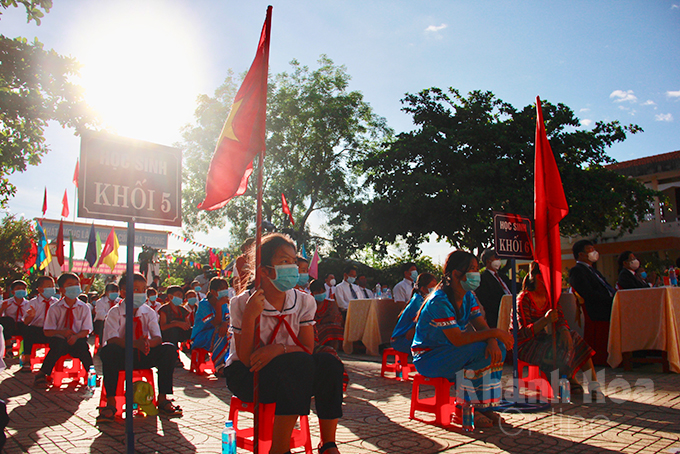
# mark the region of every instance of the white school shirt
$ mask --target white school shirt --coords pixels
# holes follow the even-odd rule
[[[393,298],[395,302],[406,302],[410,301],[410,300],[414,285],[414,282],[405,278],[395,286],[393,290]]]
[[[24,316],[29,308],[33,308],[35,311],[35,315],[33,319],[28,325],[31,326],[43,327],[45,321],[47,310],[47,302],[49,302],[49,307],[58,302],[56,298],[52,297],[47,299],[42,296],[44,295],[38,294],[39,295],[27,302],[24,306]]]
[[[341,283],[335,286],[335,299],[337,303],[339,308],[345,312],[348,308],[350,300],[363,298],[363,294],[360,295],[360,287],[354,284],[351,284],[344,279]],[[352,294],[350,288],[354,289],[356,295],[356,299]]]
[[[103,335],[103,346],[107,343],[110,338],[120,338],[125,339],[126,316],[126,305],[122,302],[110,309],[105,320]],[[158,314],[151,308],[148,305],[144,304],[137,309],[135,317],[139,317],[141,321],[143,336],[149,338],[162,337],[158,319]]]
[[[283,309],[280,313],[267,301],[264,302],[264,308],[260,318],[260,340],[262,345],[270,344],[270,338],[275,327],[279,321],[277,316],[284,315],[286,320],[295,334],[299,335],[300,327],[309,325],[313,326],[317,307],[316,301],[312,296],[294,289],[290,289],[286,293]],[[230,323],[229,332],[234,333],[240,333],[244,308],[250,296],[250,292],[246,291],[230,300]],[[292,346],[296,345],[284,324],[282,323],[272,343]],[[229,354],[224,365],[228,366],[233,362],[239,360],[236,350],[235,337],[231,335]]]
[[[146,304],[151,308],[152,308],[157,314],[160,309],[162,305],[161,303],[156,300],[155,302],[151,302],[151,301],[147,299]],[[158,316],[160,317],[159,313]]]
[[[65,321],[68,307],[64,297],[56,303],[50,306],[45,319],[44,326],[44,330],[58,330],[71,329],[74,333],[78,333],[83,330],[87,330],[90,334],[93,330],[93,327],[91,311],[86,304],[77,299],[73,307],[73,327],[67,326]]]
[[[116,298],[116,300],[112,301],[108,298],[108,295],[104,295],[104,296],[95,302],[95,321],[99,320],[104,321],[110,309],[120,302],[121,300],[120,298]]]
[[[328,284],[324,283],[324,286],[326,290],[326,299],[333,301],[335,300],[335,286],[329,286]]]
[[[5,310],[3,315],[7,317],[11,317],[13,319],[17,322],[23,322],[23,316],[27,307],[25,303],[28,301],[24,298],[21,304],[17,306],[16,302],[15,297],[12,297],[6,300],[9,304]],[[17,314],[18,306],[22,306],[22,315],[17,320]]]

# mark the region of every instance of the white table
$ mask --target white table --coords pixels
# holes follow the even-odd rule
[[[406,303],[396,303],[391,299],[377,299],[362,299],[350,300],[345,323],[343,349],[345,353],[353,353],[353,342],[360,341],[365,345],[367,354],[374,356],[380,356],[379,345],[389,342],[398,318]]]

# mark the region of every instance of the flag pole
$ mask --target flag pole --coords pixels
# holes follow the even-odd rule
[[[255,279],[255,289],[259,289],[261,280],[261,269],[260,271],[261,255],[262,221],[263,178],[264,151],[260,151],[258,161],[257,192],[256,236],[256,260],[255,268],[256,272]],[[260,412],[259,403],[259,371],[255,371],[253,379],[253,395],[254,413],[253,440],[254,446],[253,453],[259,453],[259,416]],[[260,342],[260,316],[258,316],[255,322],[254,333],[254,341],[253,345],[257,348]]]

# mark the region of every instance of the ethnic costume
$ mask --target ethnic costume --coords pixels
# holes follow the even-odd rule
[[[192,349],[202,348],[211,352],[211,358],[218,372],[224,367],[226,358],[229,352],[229,348],[231,336],[231,332],[228,331],[224,336],[219,336],[219,330],[210,322],[216,317],[216,312],[212,305],[206,298],[199,302],[195,315],[195,319],[191,335],[192,343]],[[229,303],[222,304],[222,321],[230,322],[230,318]]]
[[[416,292],[411,299],[400,315],[392,334],[391,339],[391,347],[398,351],[406,353],[410,353],[411,345],[412,341],[406,337],[407,332],[415,327],[416,324],[415,319],[424,301],[424,299],[420,293]]]

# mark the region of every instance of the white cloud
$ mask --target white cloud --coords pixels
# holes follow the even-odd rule
[[[645,106],[652,105],[656,105],[656,103],[655,102],[651,100],[648,100],[643,103],[640,105]]]
[[[633,90],[624,91],[622,90],[615,90],[610,94],[610,98],[615,100],[613,102],[625,102],[627,101],[632,102],[636,102],[637,98],[634,94]]]
[[[580,121],[581,125],[585,127],[589,127],[592,123],[592,120],[590,119],[584,119]]]
[[[442,24],[438,26],[432,25],[428,26],[425,30],[425,32],[431,32],[435,33],[447,28],[447,24],[442,23]]]
[[[671,9],[680,9],[680,6],[676,4],[673,4],[671,7]]]
[[[618,108],[621,110],[628,111],[631,109],[628,107],[624,107],[626,106],[619,105]]]
[[[676,98],[680,97],[680,90],[676,91],[668,91],[667,90],[666,95],[671,98]]]
[[[588,112],[592,109],[587,108],[583,108],[578,111],[580,112]]]
[[[673,117],[671,113],[667,113],[669,114],[661,114],[655,115],[655,120],[658,121],[672,122],[673,121]]]

